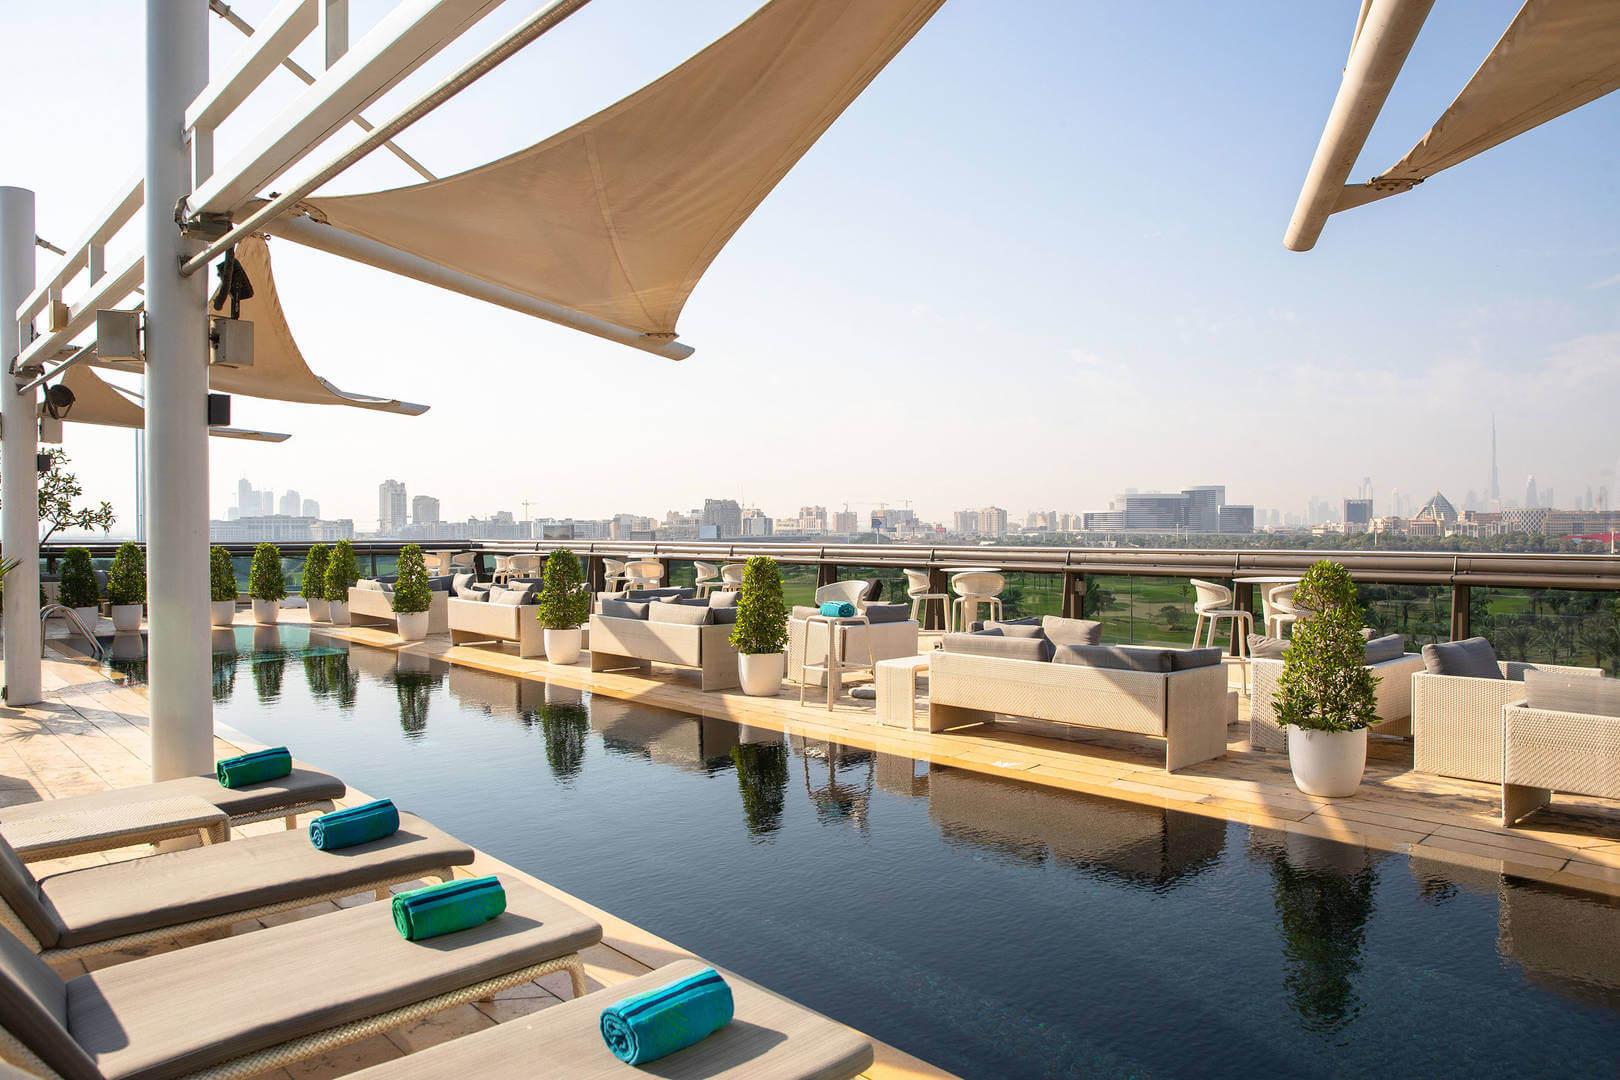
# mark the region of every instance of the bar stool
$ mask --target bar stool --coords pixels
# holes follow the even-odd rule
[[[963,632],[976,619],[980,603],[987,605],[991,620],[1003,619],[1003,606],[999,594],[1005,586],[1005,577],[998,573],[974,571],[955,574],[951,580],[951,588],[957,594],[952,606],[956,616],[956,628]]]
[[[707,597],[711,591],[720,586],[722,581],[719,567],[714,563],[702,561],[695,561],[695,584],[698,598]]]
[[[941,612],[941,627],[948,631],[950,627],[950,597],[948,593],[930,592],[930,574],[924,570],[907,569],[903,571],[908,583],[907,595],[911,602],[911,619],[921,624],[926,614],[926,609],[929,601],[938,601]]]
[[[1233,591],[1229,587],[1216,583],[1198,579],[1191,579],[1196,593],[1194,608],[1196,617],[1193,643],[1194,647],[1200,646],[1200,632],[1206,637],[1202,644],[1207,647],[1214,646],[1215,627],[1222,621],[1231,621],[1236,624],[1238,647],[1238,658],[1242,668],[1242,685],[1245,696],[1249,695],[1249,655],[1247,637],[1253,630],[1253,616],[1251,612],[1235,607]]]

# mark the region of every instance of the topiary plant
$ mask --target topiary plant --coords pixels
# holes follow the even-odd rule
[[[224,547],[213,546],[210,551],[210,599],[215,602],[236,602],[238,595],[238,587],[233,564],[230,554]]]
[[[107,584],[107,592],[110,603],[116,605],[144,605],[146,598],[147,586],[144,556],[141,548],[135,542],[125,542],[119,546],[109,569]]]
[[[74,547],[65,552],[60,579],[59,602],[65,606],[71,608],[93,607],[99,605],[100,591],[93,569],[89,549],[82,547]]]
[[[559,548],[550,554],[544,566],[542,588],[539,595],[537,617],[543,629],[554,630],[574,629],[588,620],[590,611],[590,598],[578,558],[568,548]]]
[[[777,563],[767,556],[749,557],[745,565],[736,621],[730,635],[730,641],[738,653],[748,655],[783,653],[786,647],[788,610],[783,597],[782,579]]]
[[[307,600],[318,600],[325,599],[325,577],[330,551],[327,545],[317,542],[311,546],[306,555],[300,589],[301,596]]]
[[[1325,732],[1347,732],[1364,728],[1377,721],[1375,695],[1376,677],[1365,665],[1365,642],[1362,634],[1363,616],[1354,582],[1346,568],[1328,559],[1315,563],[1304,575],[1294,594],[1294,605],[1311,613],[1295,624],[1290,645],[1285,654],[1277,711],[1278,724]]]
[[[358,580],[358,567],[352,545],[348,540],[340,540],[334,545],[327,564],[323,594],[325,599],[333,602],[346,603],[348,599],[348,591]]]
[[[270,543],[260,543],[256,545],[250,568],[249,579],[249,594],[251,598],[260,601],[279,602],[287,596],[285,573],[283,569],[279,547]]]
[[[401,549],[397,563],[397,576],[392,597],[392,608],[397,613],[420,613],[430,610],[432,596],[422,550],[418,544],[408,544]]]

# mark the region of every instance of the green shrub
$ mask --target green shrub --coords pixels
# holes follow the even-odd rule
[[[588,589],[578,559],[570,549],[560,548],[550,554],[544,566],[542,589],[539,596],[537,617],[543,629],[560,630],[577,628],[589,619],[590,601]]]
[[[1377,721],[1375,696],[1376,676],[1366,668],[1362,609],[1358,601],[1356,587],[1346,567],[1329,560],[1321,560],[1306,572],[1294,594],[1294,605],[1311,613],[1295,623],[1290,646],[1286,651],[1277,708],[1278,723],[1310,730],[1341,732],[1362,729]]]
[[[75,546],[65,553],[60,576],[59,602],[70,608],[96,607],[100,598],[99,587],[93,571],[89,549]]]
[[[109,569],[107,585],[108,600],[115,605],[143,605],[146,600],[147,585],[144,555],[141,548],[135,542],[125,542],[118,548]]]
[[[213,546],[210,551],[210,598],[214,602],[237,601],[238,589],[233,563],[229,552],[221,546]]]
[[[334,545],[327,563],[323,596],[327,601],[346,603],[348,599],[348,590],[359,580],[357,563],[352,544],[347,540],[340,540]]]
[[[306,555],[301,584],[301,595],[307,600],[317,600],[324,599],[326,570],[328,563],[330,550],[326,544],[317,543],[312,545]]]
[[[788,610],[784,600],[780,570],[776,562],[767,556],[753,556],[746,561],[740,596],[737,603],[737,618],[729,640],[739,654],[758,655],[784,652],[787,644],[787,625]]]
[[[422,550],[418,544],[408,544],[401,549],[397,563],[397,577],[392,598],[392,608],[397,613],[420,613],[430,610],[432,597]]]
[[[258,543],[255,548],[249,575],[249,595],[254,600],[279,602],[287,596],[285,573],[283,569],[279,547],[270,543]]]

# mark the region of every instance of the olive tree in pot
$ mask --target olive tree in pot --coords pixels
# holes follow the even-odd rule
[[[326,570],[330,551],[326,544],[316,543],[311,546],[306,555],[301,583],[301,593],[307,605],[311,622],[329,622],[329,607],[324,593]]]
[[[405,641],[422,641],[427,636],[432,595],[422,550],[419,545],[411,544],[402,547],[397,564],[397,577],[391,601],[396,617],[398,635]]]
[[[548,662],[567,665],[576,663],[580,656],[583,633],[581,627],[589,618],[590,602],[588,588],[577,557],[568,548],[559,548],[550,554],[545,564],[542,587],[538,600],[537,617],[542,627],[543,648]]]
[[[785,655],[788,611],[783,596],[782,580],[777,563],[767,556],[749,557],[745,565],[736,619],[729,640],[738,653],[739,679],[744,693],[753,696],[774,696],[779,692],[785,672]]]
[[[1284,663],[1277,708],[1278,724],[1294,728],[1287,740],[1291,770],[1297,787],[1306,794],[1336,798],[1354,795],[1362,779],[1366,757],[1367,728],[1377,720],[1375,696],[1376,676],[1365,666],[1362,610],[1348,569],[1327,559],[1316,563],[1305,573],[1294,595],[1295,606],[1309,611],[1311,616],[1296,623]]]
[[[231,556],[224,547],[212,546],[210,552],[210,579],[211,623],[215,628],[230,628],[233,624],[238,593],[238,588]]]
[[[144,558],[141,548],[135,542],[125,542],[119,547],[109,568],[107,590],[115,631],[125,633],[139,631],[146,597],[147,585]]]
[[[260,543],[256,545],[249,572],[249,590],[255,622],[260,625],[273,625],[278,621],[280,601],[287,596],[285,573],[283,569],[279,547],[270,543]]]
[[[328,616],[333,625],[349,625],[348,591],[358,580],[358,567],[352,545],[348,540],[340,540],[334,546],[328,559],[325,575],[324,596],[328,603]]]
[[[64,606],[72,609],[87,630],[94,631],[99,617],[100,590],[92,565],[90,552],[87,548],[75,547],[65,553],[60,578],[59,602]]]

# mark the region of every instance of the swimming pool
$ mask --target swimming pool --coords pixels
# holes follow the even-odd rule
[[[919,1056],[967,1076],[1248,1077],[1614,1075],[1620,1052],[1620,903],[1452,866],[1030,785],[617,701],[343,643],[295,626],[215,636],[218,719],[335,771],[372,795],[390,797],[478,847],[701,954]]]

